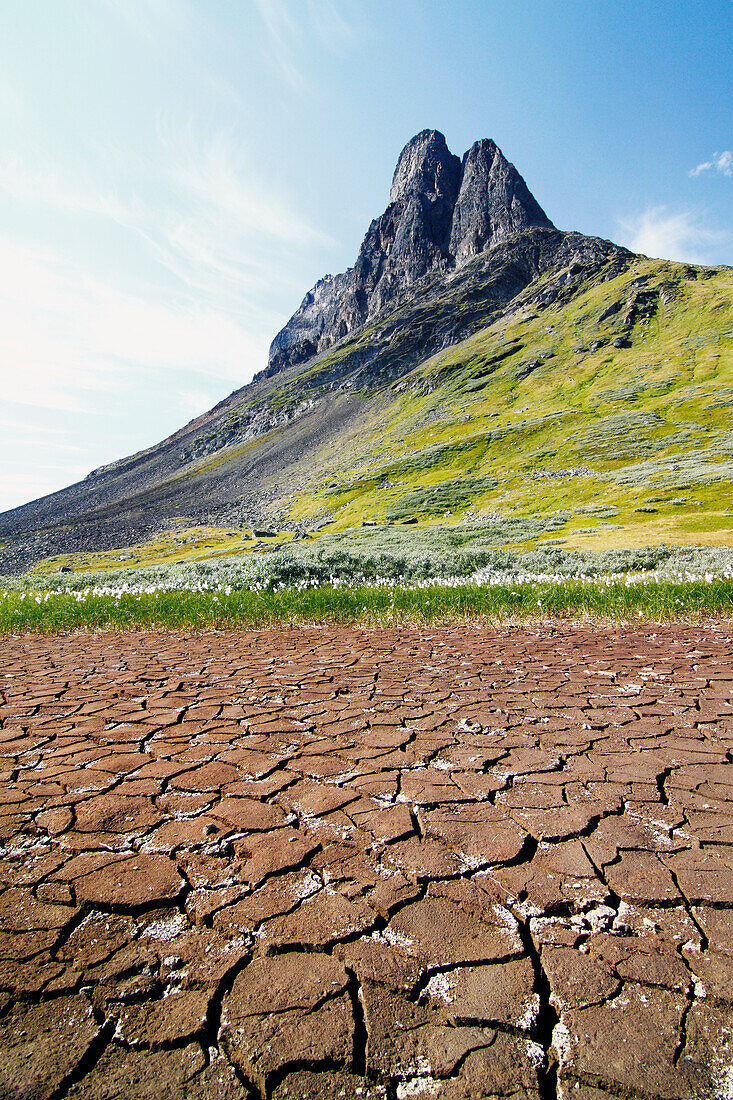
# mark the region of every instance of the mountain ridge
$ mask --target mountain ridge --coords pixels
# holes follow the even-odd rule
[[[555,228],[530,192],[522,177],[490,138],[476,141],[461,159],[450,152],[442,132],[426,129],[414,136],[401,151],[393,176],[388,204],[384,212],[369,225],[353,266],[341,274],[324,276],[306,294],[299,308],[272,341],[265,373],[270,375],[334,345],[387,307],[399,301],[416,281],[433,272],[447,273],[496,244],[531,227]]]
[[[518,173],[489,138],[474,143],[459,162],[437,131],[422,131],[406,145],[397,163],[387,208],[368,228],[352,269],[320,280],[274,340],[269,364],[248,383],[158,444],[92,471],[83,481],[0,515],[0,572],[16,572],[42,560],[133,546],[172,526],[230,525],[227,549],[242,541],[242,529],[273,526],[299,539],[331,520],[339,531],[415,510],[428,523],[456,523],[454,508],[440,514],[439,501],[459,501],[458,515],[474,516],[476,500],[484,506],[546,510],[548,494],[522,490],[528,470],[546,479],[560,474],[542,462],[559,463],[573,449],[573,469],[586,470],[587,492],[605,492],[616,467],[567,443],[567,408],[593,435],[595,419],[612,418],[627,408],[642,454],[660,449],[633,412],[650,370],[674,390],[682,377],[694,379],[702,354],[687,349],[714,347],[721,363],[728,363],[732,322],[727,271],[643,259],[610,241],[554,228]],[[507,491],[491,490],[497,465],[508,462],[517,475]],[[709,430],[716,416],[702,410],[685,430],[688,441]],[[676,423],[677,413],[656,404],[648,424]],[[521,398],[546,411],[523,428]],[[610,370],[629,385],[609,389],[603,380]],[[589,386],[600,402],[587,405],[582,395]],[[503,439],[515,440],[516,452],[507,457]],[[617,393],[612,417],[604,394]],[[569,397],[577,379],[584,379],[577,399]],[[444,488],[426,496],[428,481]]]

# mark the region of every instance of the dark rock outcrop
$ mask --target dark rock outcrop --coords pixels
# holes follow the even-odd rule
[[[456,265],[460,266],[480,253],[509,237],[535,226],[551,228],[552,224],[543,211],[512,164],[508,162],[493,141],[485,139],[475,142],[463,158],[461,184],[453,214],[449,249]]]
[[[554,228],[517,171],[491,140],[477,141],[461,160],[449,151],[443,135],[434,130],[424,130],[409,141],[401,153],[394,173],[389,203],[384,213],[370,224],[353,268],[339,275],[323,278],[309,291],[298,310],[272,342],[266,374],[271,375],[332,346],[387,307],[396,305],[414,283],[432,273],[447,273],[507,239],[532,227]]]

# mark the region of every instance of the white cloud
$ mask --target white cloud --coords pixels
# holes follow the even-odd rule
[[[247,381],[266,364],[268,344],[285,319],[272,303],[297,297],[307,283],[314,252],[332,243],[279,193],[260,182],[255,162],[229,132],[214,132],[199,141],[191,127],[165,134],[159,127],[160,155],[146,160],[112,147],[97,156],[97,177],[27,156],[0,154],[0,194],[10,215],[0,232],[0,374],[6,417],[12,402],[19,407],[19,421],[62,423],[56,468],[36,477],[37,462],[51,450],[39,445],[40,436],[0,430],[0,466],[7,474],[0,486],[0,510],[38,493],[52,491],[95,466],[161,438]],[[30,243],[36,225],[55,228],[56,245]],[[63,449],[85,434],[83,470]],[[12,471],[28,470],[30,478],[8,481]]]
[[[0,429],[9,432],[22,433],[26,432],[37,433],[39,438],[47,436],[58,436],[64,434],[64,429],[57,427],[35,423],[26,422],[6,416],[0,418]]]
[[[356,15],[355,8],[351,6],[348,20],[344,14],[346,7],[342,0],[338,5],[331,0],[308,0],[307,7],[307,18],[313,30],[318,41],[326,48],[335,54],[343,54],[355,39],[354,22]]]
[[[297,51],[297,26],[289,0],[254,0],[269,37],[271,49],[270,56],[279,68],[286,81],[297,91],[303,91],[307,85],[307,81],[296,61]]]
[[[94,278],[64,254],[35,250],[0,237],[0,382],[4,399],[0,421],[0,511],[77,481],[93,468],[156,442],[242,384],[265,363],[271,331],[244,324],[206,304],[159,301],[125,292]]]
[[[32,470],[10,470],[3,468],[0,472],[0,512],[14,508],[60,489],[74,481],[82,478],[89,472],[87,467],[66,465],[41,465],[35,464]]]
[[[92,278],[69,263],[68,258],[47,252],[39,253],[0,238],[0,330],[3,334],[0,368],[4,400],[37,407],[74,412],[92,409],[102,396],[124,388],[131,370],[175,372],[186,371],[206,381],[238,385],[264,364],[270,333],[247,330],[231,318],[210,308],[159,303],[129,295]]]
[[[276,286],[290,285],[295,258],[310,249],[327,247],[333,243],[301,216],[271,188],[262,183],[243,152],[231,136],[221,131],[200,142],[189,129],[172,137],[160,135],[165,154],[165,181],[172,199],[146,230],[160,260],[198,292],[207,289],[234,294],[238,298],[266,286],[269,295]]]
[[[621,235],[621,242],[633,251],[652,257],[678,261],[704,264],[712,262],[710,250],[724,241],[724,235],[708,229],[702,224],[698,215],[688,210],[672,212],[665,206],[649,207],[642,215],[628,219],[618,219]]]
[[[247,118],[251,117],[253,113],[245,98],[236,86],[217,72],[208,74],[205,79],[208,87],[216,98],[229,110],[233,109],[237,113]]]
[[[272,338],[286,318],[274,312],[271,303],[279,297],[297,301],[313,273],[303,268],[303,261],[333,246],[333,241],[307,220],[284,197],[261,180],[252,158],[228,132],[220,131],[200,140],[189,127],[171,133],[158,126],[162,152],[159,186],[167,202],[137,218],[136,227],[156,261],[183,283],[188,293],[243,323],[266,327]]]
[[[0,75],[0,110],[9,118],[14,116],[18,116],[26,112],[27,105],[21,94],[19,89],[14,85],[8,82],[4,76]]]
[[[188,421],[195,419],[210,409],[212,404],[210,391],[202,388],[190,390],[186,389],[179,390],[177,396],[180,415]]]
[[[721,153],[714,153],[711,160],[699,164],[688,173],[692,177],[696,177],[704,172],[712,170],[717,171],[724,175],[729,177],[733,176],[733,151],[729,150],[725,150]]]
[[[230,135],[220,130],[203,144],[196,142],[190,131],[186,135],[178,135],[177,140],[165,142],[170,177],[180,196],[193,202],[193,214],[218,230],[224,228],[231,234],[273,239],[298,245],[329,243],[327,238],[296,214],[266,186],[257,180]]]
[[[153,443],[239,386],[265,366],[269,342],[323,266],[318,253],[334,245],[299,209],[297,197],[262,177],[260,152],[248,148],[249,126],[240,124],[252,105],[225,77],[211,76],[209,96],[224,101],[230,119],[239,118],[239,130],[215,125],[204,130],[205,96],[199,124],[173,125],[179,101],[160,100],[163,115],[151,142],[122,140],[112,118],[102,138],[74,116],[73,139],[55,144],[42,131],[19,123],[0,153],[0,377],[4,402],[0,427],[1,509],[15,485],[46,492],[129,450]],[[292,64],[292,83],[303,85],[299,69],[306,46],[337,54],[351,44],[353,0],[249,0],[255,18],[262,16],[264,41],[276,63]],[[174,55],[212,30],[191,0],[98,0],[117,42],[144,62],[165,42]],[[22,105],[13,87],[0,75],[0,106],[19,119]],[[53,440],[58,441],[58,465],[44,470],[37,463],[52,460]],[[83,453],[70,455],[78,443]]]
[[[159,124],[160,155],[155,162],[132,158],[121,150],[107,149],[107,174],[112,180],[126,179],[126,194],[116,185],[94,184],[79,171],[73,176],[55,166],[40,166],[16,154],[0,155],[0,191],[16,205],[42,209],[72,217],[94,217],[110,221],[129,233],[128,243],[143,244],[149,260],[177,278],[170,291],[173,298],[184,289],[189,298],[243,324],[267,328],[271,338],[285,318],[272,309],[271,301],[284,292],[289,300],[304,286],[307,276],[299,270],[300,260],[316,249],[328,248],[334,243],[294,209],[283,196],[261,181],[250,157],[229,132],[218,131],[199,141],[191,124],[186,129],[165,132]]]

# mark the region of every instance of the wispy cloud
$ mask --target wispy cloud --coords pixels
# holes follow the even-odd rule
[[[315,249],[326,249],[334,243],[261,180],[250,156],[230,133],[220,130],[199,140],[192,124],[176,131],[159,126],[160,153],[156,161],[135,161],[123,150],[107,149],[108,177],[116,179],[118,163],[125,161],[127,193],[123,195],[115,184],[92,183],[81,174],[74,176],[54,165],[42,164],[9,152],[0,157],[0,194],[21,206],[45,209],[71,217],[96,217],[113,221],[143,241],[149,256],[182,283],[186,291],[219,311],[268,325],[272,336],[283,319],[261,303],[275,292],[303,287],[297,259]],[[132,182],[137,177],[140,187],[135,192]]]
[[[724,242],[725,235],[704,226],[699,215],[689,210],[674,212],[663,206],[649,208],[637,217],[618,220],[621,233],[621,242],[634,251],[651,257],[702,264],[711,262],[710,249]]]
[[[14,464],[9,465],[5,464],[0,472],[0,509],[4,510],[16,507],[59,489],[74,480],[79,480],[89,472],[85,465],[57,464],[35,464],[32,470],[15,468]]]
[[[696,177],[707,171],[716,171],[724,175],[729,177],[733,176],[733,151],[729,150],[725,150],[720,153],[714,153],[711,160],[698,164],[695,168],[691,169],[689,173],[690,177]]]
[[[151,445],[234,390],[264,365],[272,331],[249,319],[246,323],[206,304],[160,300],[124,292],[105,281],[93,278],[66,253],[30,249],[0,236],[0,374],[3,390],[3,415],[0,424],[0,512],[85,477],[92,468]]]
[[[49,165],[40,166],[32,164],[25,158],[12,152],[0,156],[0,191],[8,198],[18,203],[46,207],[58,212],[71,215],[89,215],[107,218],[123,223],[128,223],[135,218],[132,209],[124,204],[113,189],[103,190],[91,184],[87,185],[79,178],[74,179]]]
[[[334,244],[301,208],[297,194],[263,176],[257,126],[247,124],[261,106],[225,64],[202,69],[210,56],[224,58],[219,36],[228,19],[205,16],[191,0],[99,0],[89,19],[89,44],[100,33],[98,62],[107,48],[139,67],[141,89],[130,89],[131,112],[101,111],[101,129],[81,96],[62,96],[59,112],[40,111],[43,80],[0,77],[0,105],[14,121],[0,151],[0,369],[5,403],[0,431],[0,468],[24,493],[52,490],[96,465],[152,443],[211,406],[266,365],[268,343],[326,264],[324,255]],[[273,60],[276,90],[306,87],[315,57],[345,53],[354,38],[352,19],[362,0],[248,0],[250,16],[229,20]],[[167,88],[167,53],[176,66],[189,50],[197,116],[187,121],[180,104],[195,101]],[[70,51],[69,89],[81,93],[85,85]],[[53,438],[58,442],[59,466],[41,468]],[[0,498],[12,487],[7,477],[0,479]]]
[[[356,37],[352,20],[356,12],[354,5],[350,6],[351,20],[346,14],[346,6],[343,2],[337,6],[332,0],[254,0],[256,6],[269,37],[272,59],[288,83],[296,90],[302,91],[308,87],[309,80],[300,61],[304,41],[311,41],[318,47],[334,54],[343,54]]]
[[[11,215],[4,234],[0,229],[0,372],[6,409],[17,406],[17,422],[61,424],[58,467],[27,478],[15,478],[20,498],[61,487],[95,466],[157,440],[249,380],[266,363],[268,344],[285,319],[273,303],[299,299],[315,254],[332,244],[285,196],[262,182],[255,158],[230,131],[218,130],[199,138],[193,124],[178,129],[160,124],[157,151],[134,156],[120,146],[95,150],[96,175],[27,152],[0,154],[0,203]],[[22,450],[33,469],[47,449],[27,432],[21,436],[0,429],[0,468],[17,470],[14,455]],[[0,482],[0,510],[20,502],[7,479]],[[83,435],[87,463],[82,471],[69,449]],[[113,422],[112,409],[124,407],[126,417],[137,418],[134,429]],[[105,435],[105,417],[112,417],[114,436]],[[40,226],[47,243],[37,244],[35,226]]]
[[[25,111],[27,106],[21,93],[17,86],[13,85],[2,75],[0,75],[0,110],[10,117],[19,115]]]
[[[343,55],[356,39],[355,22],[357,18],[357,9],[353,3],[349,8],[349,13],[347,18],[347,5],[341,1],[338,5],[332,0],[306,0],[306,17],[318,42],[331,52]]]
[[[287,0],[255,0],[255,4],[268,34],[271,47],[271,56],[292,88],[300,90],[306,85],[306,80],[296,60],[297,25],[291,5]]]
[[[179,31],[191,25],[188,16],[188,4],[183,0],[103,0],[104,6],[124,25],[138,37],[150,45],[160,44],[161,33],[165,32],[169,35],[174,31]]]
[[[64,429],[60,427],[43,424],[27,422],[15,417],[4,416],[0,418],[0,429],[7,433],[12,432],[19,434],[26,434],[30,433],[36,439],[41,439],[49,437],[59,436],[64,434]]]
[[[204,213],[208,222],[225,226],[233,233],[272,238],[296,244],[328,243],[328,239],[291,210],[267,188],[256,180],[230,135],[220,131],[203,143],[197,143],[190,133],[166,143],[171,176],[181,195],[192,199],[197,213]]]
[[[25,405],[77,413],[93,407],[102,394],[114,393],[129,384],[131,370],[144,372],[185,371],[200,377],[210,390],[212,382],[239,384],[265,361],[268,334],[253,332],[214,310],[193,305],[186,308],[141,299],[93,279],[70,264],[68,258],[48,252],[35,252],[0,238],[0,329],[3,333],[2,367],[4,400]]]
[[[234,297],[241,303],[244,296],[258,298],[263,290],[302,285],[297,277],[292,281],[298,257],[315,248],[326,249],[334,243],[272,190],[265,187],[231,136],[221,131],[202,141],[197,140],[190,128],[174,138],[160,137],[165,147],[166,177],[172,199],[145,231],[160,260],[195,292]]]
[[[188,390],[190,389],[179,390],[178,395],[178,406],[180,410],[182,418],[182,422],[191,420],[196,418],[211,408],[211,395],[210,391],[203,388]]]
[[[155,442],[210,407],[226,393],[239,387],[265,363],[271,331],[249,318],[247,323],[194,299],[178,302],[125,292],[103,280],[94,279],[65,252],[32,249],[0,236],[0,373],[3,389],[3,415],[0,424],[0,511],[77,480],[95,467]]]

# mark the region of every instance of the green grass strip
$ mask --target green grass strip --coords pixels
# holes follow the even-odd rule
[[[733,579],[683,582],[659,581],[631,584],[618,581],[597,584],[570,579],[566,581],[484,586],[471,584],[422,588],[353,586],[251,592],[244,589],[222,592],[177,590],[115,596],[90,594],[80,599],[64,592],[38,596],[11,592],[0,595],[0,633],[59,632],[81,629],[188,628],[256,627],[272,624],[319,623],[385,625],[407,622],[430,623],[478,619],[493,620],[591,617],[622,620],[634,618],[653,620],[705,615],[730,617],[733,613]]]

